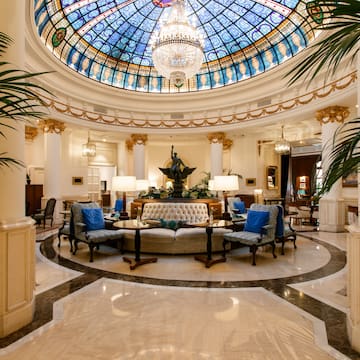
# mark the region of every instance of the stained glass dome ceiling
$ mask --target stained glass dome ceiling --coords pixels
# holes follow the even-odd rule
[[[149,41],[154,30],[158,29],[160,21],[166,17],[171,7],[171,0],[34,0],[35,23],[39,34],[46,47],[61,61],[75,71],[93,80],[118,88],[137,91],[165,93],[177,91],[200,91],[229,85],[260,74],[280,64],[305,48],[314,37],[313,27],[318,18],[309,10],[314,2],[290,0],[187,0],[186,10],[190,20],[194,22],[205,38],[204,61],[199,73],[187,81],[181,90],[171,86],[169,81],[159,75],[153,65]]]

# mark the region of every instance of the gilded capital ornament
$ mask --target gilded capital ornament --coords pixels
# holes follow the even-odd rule
[[[336,122],[343,123],[350,113],[348,107],[340,106],[335,105],[337,106],[332,106],[316,111],[316,118],[320,123],[321,124],[325,124],[331,122]]]
[[[42,129],[44,133],[52,133],[61,134],[65,129],[65,125],[63,122],[56,120],[50,119],[46,119],[48,120],[39,120],[39,127]]]
[[[228,150],[232,147],[233,143],[233,140],[229,139],[224,139],[223,142],[223,148],[224,150]]]
[[[134,146],[135,144],[140,145],[146,145],[148,138],[147,134],[132,134],[131,137],[132,142],[133,140]]]
[[[214,133],[209,133],[207,136],[210,143],[223,143],[225,139],[225,134],[222,132],[218,132]]]
[[[36,127],[26,126],[25,127],[25,139],[28,140],[33,141],[35,137],[36,137],[38,133],[38,129]]]

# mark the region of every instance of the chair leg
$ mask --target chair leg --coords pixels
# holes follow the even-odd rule
[[[296,242],[295,244],[296,240],[296,236],[294,236],[293,245],[294,243],[294,249],[297,249]]]
[[[93,252],[95,245],[96,244],[90,243],[89,244],[90,258],[90,262],[93,262]]]
[[[258,247],[255,245],[251,245],[250,247],[250,251],[252,254],[252,265],[255,266],[256,266],[255,258],[257,249]]]
[[[226,244],[229,242],[224,239],[223,242],[223,258],[226,258]]]
[[[78,242],[77,240],[74,240],[74,246],[72,254],[75,255],[78,249],[78,244],[77,246]]]
[[[273,258],[277,258],[277,255],[275,254],[276,244],[275,246],[275,241],[271,243],[272,248],[272,252]]]
[[[73,247],[72,240],[71,236],[69,236],[68,239],[70,243],[70,252],[74,251],[73,250]]]
[[[284,252],[285,239],[283,236],[281,239],[282,244],[281,249],[281,255],[282,255],[286,254]]]
[[[57,245],[59,249],[61,245],[61,235],[59,232],[58,237],[58,245]]]

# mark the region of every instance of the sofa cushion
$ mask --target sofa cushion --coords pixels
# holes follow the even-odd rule
[[[88,231],[99,230],[104,229],[105,225],[104,219],[103,212],[101,208],[83,208],[82,210],[83,220],[86,225],[86,230]]]
[[[266,225],[269,221],[269,212],[265,211],[249,210],[247,214],[247,219],[244,227],[244,231],[256,233],[258,234],[262,232],[262,227]]]
[[[184,225],[184,221],[180,220],[170,220],[160,219],[160,226],[164,228],[173,229],[171,230],[176,230]]]

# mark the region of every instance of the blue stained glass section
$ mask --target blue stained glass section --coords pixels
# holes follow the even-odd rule
[[[142,91],[167,92],[171,91],[168,81],[157,75],[153,68],[151,48],[149,44],[153,30],[159,28],[159,19],[171,11],[171,7],[163,8],[157,6],[150,0],[90,0],[86,1],[66,0],[34,0],[34,19],[40,36],[45,43],[57,29],[60,14],[63,19],[62,25],[69,29],[63,43],[65,47],[63,51],[68,54],[67,59],[63,60],[69,67],[88,77],[109,85],[130,90]],[[186,9],[190,19],[196,23],[205,40],[204,57],[204,65],[189,91],[205,90],[242,80],[261,73],[281,63],[307,46],[310,41],[312,23],[307,15],[304,0],[271,0],[288,8],[288,19],[268,6],[252,0],[187,0]],[[77,34],[75,38],[82,37],[83,41],[69,41],[73,32]],[[67,6],[82,5],[72,11],[63,11]],[[207,66],[206,61],[212,65]],[[51,18],[56,15],[56,20]]]

